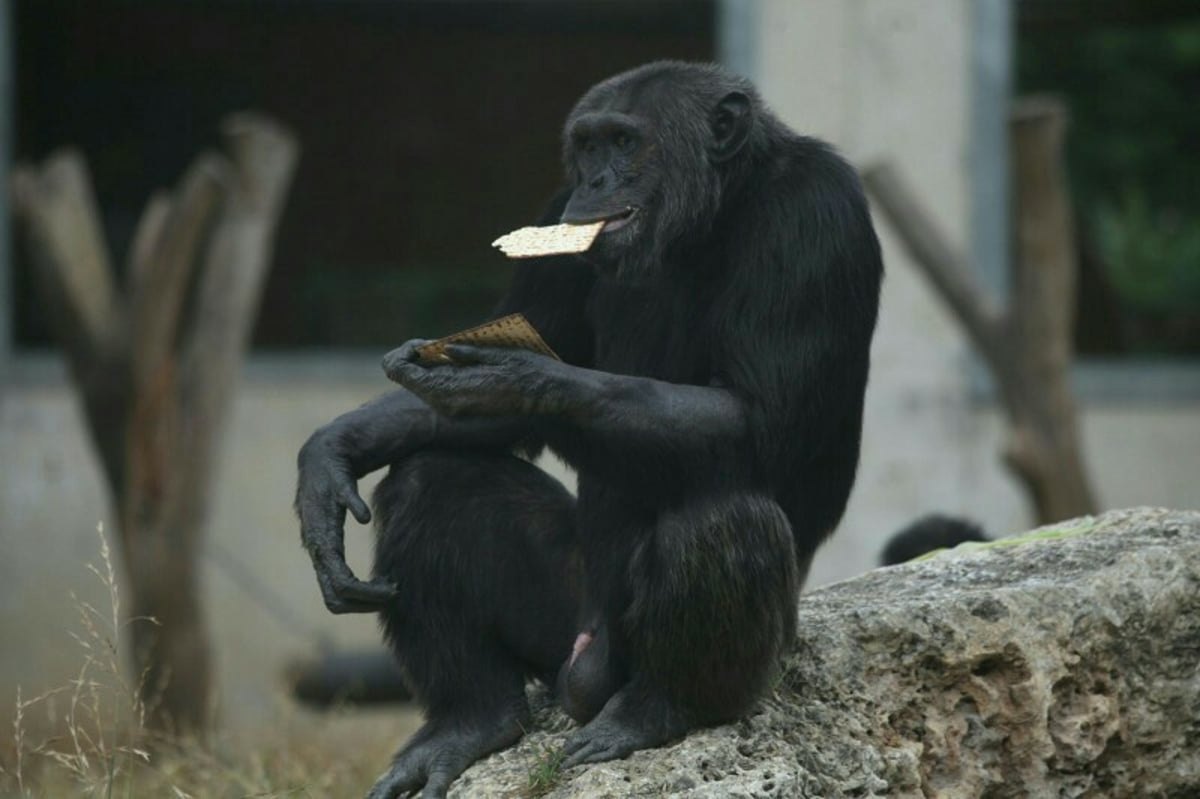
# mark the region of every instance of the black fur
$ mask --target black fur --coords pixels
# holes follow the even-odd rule
[[[978,525],[966,519],[938,514],[932,514],[921,518],[894,534],[880,555],[880,565],[889,566],[907,562],[937,549],[950,548],[969,541],[986,542],[991,540]]]
[[[370,602],[361,586],[399,592],[383,608],[385,629],[430,718],[371,794],[387,798],[423,785],[436,796],[470,761],[516,738],[526,713],[521,685],[528,675],[549,681],[556,670],[565,708],[584,725],[567,745],[567,765],[611,758],[677,738],[694,726],[733,720],[761,696],[794,632],[794,604],[813,553],[842,516],[856,471],[868,361],[882,271],[879,248],[856,173],[826,145],[790,131],[765,108],[751,85],[715,67],[661,61],[615,77],[589,90],[567,119],[563,149],[570,186],[552,204],[544,221],[609,218],[611,226],[587,255],[522,262],[497,313],[523,312],[566,363],[527,353],[463,347],[452,352],[458,365],[428,367],[416,362],[413,341],[385,358],[385,371],[405,389],[323,427],[305,449],[297,504],[319,574],[334,573],[341,540],[335,504],[307,498],[348,495],[345,480],[388,461],[395,464],[376,497],[379,543],[375,582],[360,585],[340,572],[321,578],[327,602],[352,585],[358,609]],[[547,444],[579,472],[578,501],[506,452]]]

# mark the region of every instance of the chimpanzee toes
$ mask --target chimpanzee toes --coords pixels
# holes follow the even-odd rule
[[[386,773],[380,777],[367,795],[367,799],[394,799],[419,790],[421,799],[444,799],[452,782],[473,762],[474,758],[453,744],[434,741],[401,754]]]
[[[412,757],[401,757],[396,759],[390,769],[378,778],[367,795],[366,799],[395,799],[409,792],[420,788],[423,782],[422,769],[412,762]]]
[[[453,772],[444,770],[438,771],[434,770],[430,775],[420,795],[421,799],[444,799],[451,784],[461,772],[461,770]]]
[[[593,763],[624,758],[636,751],[661,746],[684,737],[690,726],[688,716],[665,697],[627,686],[616,694],[596,717],[572,735],[564,747],[563,767],[567,768],[586,763]]]
[[[491,753],[514,743],[522,735],[526,714],[518,712],[505,715],[490,716],[470,722],[461,719],[452,724],[427,723],[395,758],[390,769],[378,779],[367,795],[367,799],[395,799],[417,791],[422,799],[444,799],[451,784],[473,763]]]
[[[567,742],[564,748],[566,756],[561,767],[566,768],[587,763],[594,763],[623,758],[640,748],[653,744],[642,743],[642,737],[618,722],[608,719],[598,718],[574,734]]]

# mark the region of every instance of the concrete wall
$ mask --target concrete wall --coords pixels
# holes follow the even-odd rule
[[[268,718],[281,701],[279,673],[286,658],[315,653],[320,642],[373,644],[380,639],[372,616],[333,617],[325,612],[290,507],[295,477],[295,451],[317,425],[368,399],[382,388],[359,382],[343,388],[292,382],[249,382],[238,395],[221,464],[203,573],[207,609],[213,634],[222,714],[236,724]],[[15,683],[22,683],[24,695],[65,682],[81,666],[82,654],[67,632],[76,629],[77,600],[107,608],[107,594],[85,565],[100,562],[96,524],[113,518],[96,460],[88,447],[82,418],[72,396],[63,387],[36,382],[32,385],[8,385],[0,396],[0,544],[7,554],[0,562],[0,706],[7,711]],[[369,570],[370,531],[356,528],[348,533],[349,551],[361,573]]]
[[[755,24],[762,36],[757,61],[762,92],[778,112],[796,128],[829,139],[859,165],[879,156],[896,159],[957,246],[967,247],[969,220],[968,148],[970,5],[956,0],[798,2],[775,0],[761,4]],[[263,722],[281,707],[278,674],[285,658],[314,651],[319,640],[367,643],[378,640],[373,619],[329,616],[323,608],[290,508],[296,450],[313,428],[386,388],[369,363],[353,375],[314,369],[309,379],[256,367],[238,395],[222,461],[204,575],[225,719],[237,725]],[[811,585],[837,580],[871,567],[886,535],[919,514],[935,510],[967,514],[1000,534],[1024,528],[1030,521],[1024,499],[997,461],[1004,428],[994,412],[969,402],[966,344],[957,329],[880,224],[888,270],[870,384],[860,477],[841,531],[817,558]],[[0,599],[0,707],[8,709],[17,683],[27,695],[67,681],[80,666],[80,652],[68,635],[77,614],[70,593],[99,605],[107,601],[85,566],[100,556],[94,526],[111,514],[73,399],[60,379],[17,379],[0,386]],[[1145,504],[1200,507],[1200,405],[1089,405],[1082,420],[1087,457],[1105,507]],[[370,538],[365,530],[348,531],[350,557],[361,574],[367,570]],[[262,589],[249,590],[239,574],[261,581]]]
[[[782,1],[760,3],[762,39],[758,79],[763,94],[781,116],[796,129],[832,141],[856,166],[888,158],[901,166],[934,217],[959,248],[967,248],[970,218],[968,170],[970,89],[969,52],[971,22],[969,4],[955,0],[908,3],[827,1],[798,3]],[[999,427],[988,415],[975,412],[967,403],[966,348],[952,320],[903,256],[885,225],[876,224],[884,246],[886,271],[880,319],[873,355],[860,478],[839,536],[818,556],[816,581],[848,576],[869,565],[881,536],[917,515],[934,509],[965,513],[998,530],[1016,529],[1027,521],[1021,498],[995,462]]]
[[[884,158],[898,164],[935,220],[957,248],[970,253],[973,191],[972,64],[975,17],[989,0],[923,0],[918,4],[875,0],[764,0],[755,7],[761,46],[754,63],[761,92],[777,113],[796,129],[829,140],[859,167]],[[971,402],[968,345],[957,326],[900,249],[886,223],[877,219],[887,270],[872,363],[860,474],[851,503],[839,532],[818,556],[810,585],[847,577],[869,567],[885,536],[914,517],[934,510],[968,515],[998,534],[1024,529],[1032,522],[1024,496],[999,461],[1005,425],[993,408]],[[1163,406],[1131,403],[1105,407],[1084,403],[1083,431],[1086,456],[1105,507],[1148,504],[1196,507],[1200,500],[1200,404],[1193,401]]]

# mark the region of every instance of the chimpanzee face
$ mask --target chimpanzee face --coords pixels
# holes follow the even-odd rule
[[[629,114],[610,112],[585,112],[573,118],[566,133],[566,152],[574,189],[562,216],[563,222],[582,223],[606,220],[594,248],[596,256],[603,260],[614,258],[637,241],[647,228],[647,217],[654,210],[656,190],[660,181],[658,165],[652,159],[654,148],[653,132],[645,120]]]
[[[725,177],[755,123],[751,100],[743,93],[716,84],[705,75],[692,72],[677,73],[669,63],[624,74],[596,86],[583,97],[568,118],[564,131],[564,164],[574,189],[562,214],[564,223],[606,222],[586,258],[603,269],[634,280],[651,279],[660,273],[668,251],[681,242],[702,240],[722,206]]]

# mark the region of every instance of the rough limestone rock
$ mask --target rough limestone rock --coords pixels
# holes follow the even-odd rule
[[[478,764],[457,780],[451,796],[658,797],[1200,797],[1200,513],[1138,509],[1071,521],[1019,539],[943,553],[919,562],[875,571],[803,596],[799,606],[800,638],[776,689],[750,717],[736,724],[695,732],[676,745],[635,754],[626,760],[576,768],[556,774],[549,762],[572,726],[558,711],[543,707],[523,742]]]

